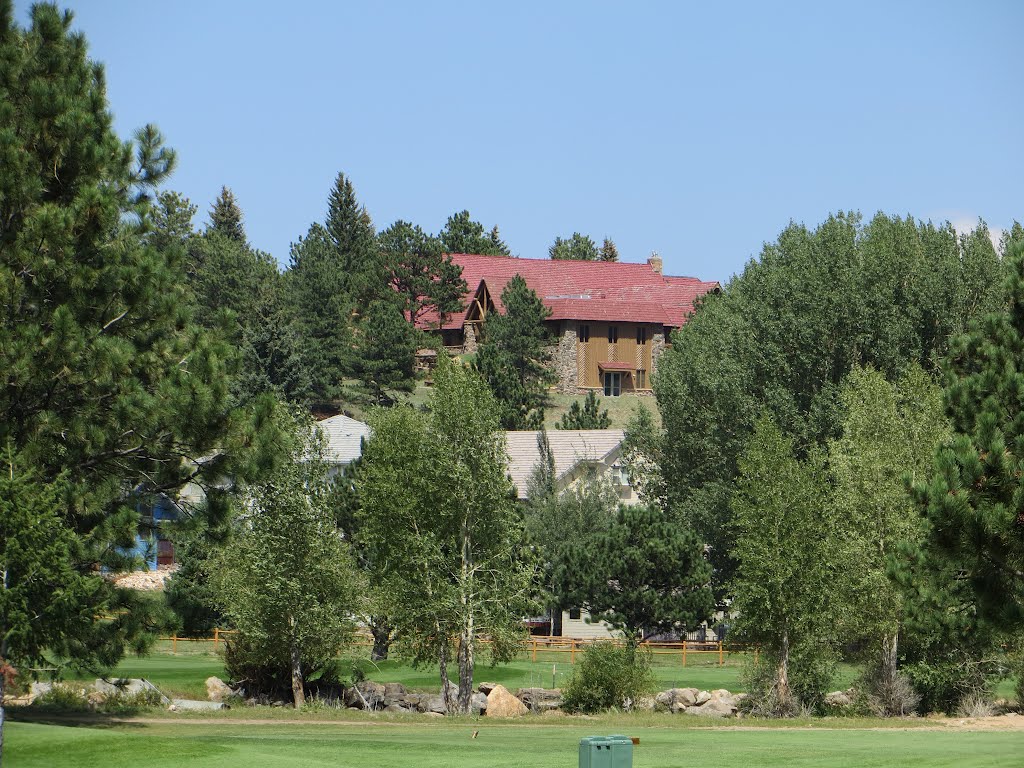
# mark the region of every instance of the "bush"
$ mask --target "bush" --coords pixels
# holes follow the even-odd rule
[[[886,675],[878,663],[867,669],[857,686],[858,694],[857,703],[859,709],[877,717],[904,716],[909,715],[916,711],[921,701],[921,697],[915,690],[910,678],[902,672],[897,672],[894,678]]]
[[[921,660],[905,665],[903,670],[921,699],[919,709],[923,712],[941,711],[953,715],[961,702],[971,697],[992,698],[995,680],[999,677],[1000,669],[993,663],[979,662],[953,656],[947,659],[938,659]]]
[[[791,694],[790,701],[784,701],[779,695],[777,674],[779,661],[766,653],[747,663],[743,676],[749,694],[744,703],[744,710],[756,717],[774,718],[799,716],[812,712],[822,712],[824,708],[824,698],[834,677],[836,662],[835,651],[826,643],[806,642],[791,646],[788,668],[788,680]]]
[[[606,641],[595,643],[588,647],[575,667],[570,681],[564,693],[564,706],[567,711],[591,713],[617,707],[627,710],[631,709],[640,697],[651,692],[654,687],[650,653],[629,645],[620,645]]]
[[[290,660],[285,649],[279,649],[279,653],[273,658],[268,658],[267,650],[239,635],[233,636],[225,645],[225,670],[232,687],[241,686],[245,692],[245,696],[270,701],[287,701],[292,699]],[[343,687],[341,663],[334,658],[314,660],[304,658],[302,662],[303,681],[306,692],[313,695],[327,695],[340,692]]]
[[[64,712],[82,712],[90,710],[90,704],[86,690],[59,683],[55,683],[50,690],[36,698],[33,702],[33,706],[40,709]]]

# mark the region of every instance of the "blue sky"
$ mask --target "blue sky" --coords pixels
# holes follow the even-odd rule
[[[641,261],[655,249],[665,260],[665,272],[725,281],[792,219],[813,226],[835,210],[883,211],[960,224],[982,217],[994,228],[1024,219],[1024,107],[1020,79],[1024,71],[1024,2],[705,3],[376,3],[81,0],[66,3],[90,43],[92,57],[106,64],[109,98],[121,135],[153,121],[179,153],[179,168],[169,184],[200,206],[199,224],[222,185],[231,186],[243,208],[250,241],[287,264],[289,245],[325,214],[327,196],[338,170],[348,174],[379,229],[401,217],[437,232],[451,213],[466,208],[487,227],[496,224],[515,254],[542,258],[553,239],[577,231],[615,240],[625,261]],[[18,0],[19,20],[26,22],[28,3]]]

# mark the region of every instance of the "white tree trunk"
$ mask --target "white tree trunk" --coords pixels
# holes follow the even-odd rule
[[[289,616],[289,623],[292,629],[292,636],[290,642],[290,660],[291,680],[294,708],[301,709],[304,705],[304,683],[301,666],[301,657],[294,629],[295,625],[295,620],[293,616]]]

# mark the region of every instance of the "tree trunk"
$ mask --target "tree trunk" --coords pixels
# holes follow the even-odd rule
[[[792,712],[792,693],[790,689],[788,677],[789,643],[788,631],[783,631],[779,663],[777,674],[776,688],[781,714],[789,714]]]
[[[300,710],[304,705],[304,684],[301,666],[301,657],[297,640],[294,635],[295,620],[293,616],[289,616],[289,622],[293,630],[290,645],[290,656],[291,682],[294,707]]]
[[[442,696],[444,701],[445,709],[449,714],[454,713],[455,709],[455,702],[452,695],[452,691],[451,682],[448,676],[448,645],[446,641],[442,646],[439,655],[439,665],[442,689]]]
[[[474,629],[473,613],[469,613],[467,617],[463,631],[460,637],[458,652],[459,681],[458,692],[458,712],[462,714],[469,714],[472,692],[475,661],[473,645]]]
[[[373,646],[371,652],[371,661],[377,661],[385,660],[388,658],[391,635],[393,629],[386,616],[370,616],[370,628],[373,639]]]
[[[4,655],[0,655],[0,766],[2,766],[3,758],[3,744],[5,713],[3,702],[5,693],[6,673],[6,663]]]
[[[879,691],[882,695],[885,713],[889,715],[904,715],[902,701],[897,701],[895,696],[897,677],[897,664],[898,632],[883,635],[881,649],[882,655]]]

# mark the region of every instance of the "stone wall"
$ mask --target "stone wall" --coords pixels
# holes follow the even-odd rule
[[[476,334],[476,323],[464,323],[464,332],[463,353],[465,354],[472,353],[477,351],[478,345]]]
[[[559,393],[566,394],[576,394],[580,391],[578,384],[577,342],[577,334],[575,323],[570,321],[564,321],[560,327],[560,333],[557,343],[550,348],[551,357],[558,379],[556,386]]]
[[[652,335],[651,344],[652,373],[657,370],[658,360],[666,348],[666,337],[663,331]]]

